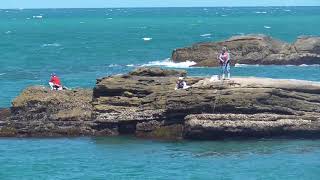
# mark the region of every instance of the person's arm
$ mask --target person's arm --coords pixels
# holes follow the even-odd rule
[[[222,54],[220,54],[219,57],[220,62],[223,63],[224,61],[222,58]]]
[[[230,62],[230,53],[228,53],[228,57],[227,62]]]

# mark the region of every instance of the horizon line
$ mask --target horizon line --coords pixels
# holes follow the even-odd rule
[[[320,5],[315,5],[317,6],[311,5],[307,5],[299,6],[301,5],[291,6],[293,5],[285,6],[263,6],[260,5],[256,6],[165,6],[143,7],[38,7],[34,8],[30,7],[26,8],[21,7],[19,8],[0,8],[0,10],[24,10],[22,9],[28,10],[47,9],[117,9],[121,8],[126,9],[131,9],[148,8],[152,9],[153,8],[245,8],[264,7],[320,7]]]

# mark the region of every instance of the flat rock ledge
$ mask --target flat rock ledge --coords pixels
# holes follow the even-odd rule
[[[234,78],[222,81],[196,77],[185,77],[186,81],[192,87],[186,90],[174,90],[177,77],[186,75],[185,71],[165,70],[157,68],[141,68],[125,75],[116,75],[98,79],[96,85],[93,90],[79,89],[68,91],[51,91],[47,88],[39,86],[26,88],[12,103],[10,109],[0,109],[0,136],[7,137],[35,137],[76,136],[104,136],[133,135],[145,138],[178,139],[202,139],[241,138],[280,137],[284,136],[293,137],[320,137],[320,83],[294,80],[281,80],[262,78]]]
[[[179,48],[173,51],[172,56],[172,60],[175,62],[193,61],[197,63],[195,66],[206,66],[210,67],[219,66],[217,58],[221,50],[225,45],[230,51],[232,60],[232,65],[239,64],[243,64],[254,65],[258,64],[263,65],[297,65],[308,64],[306,65],[320,64],[320,37],[306,36],[300,36],[295,42],[291,44],[277,40],[262,34],[248,34],[250,35],[236,36],[232,37],[224,41],[216,42],[197,43],[191,46],[192,47]]]

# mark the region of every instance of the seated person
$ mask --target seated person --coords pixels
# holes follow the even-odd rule
[[[175,90],[180,89],[186,89],[190,87],[190,86],[187,85],[186,80],[185,82],[183,77],[179,77],[178,81],[177,82]]]
[[[49,82],[49,84],[51,88],[51,90],[63,90],[63,86],[62,85],[59,77],[54,73],[52,75],[51,73],[51,78]]]

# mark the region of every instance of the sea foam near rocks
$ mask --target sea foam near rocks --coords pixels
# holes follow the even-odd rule
[[[178,62],[174,62],[170,59],[169,58],[162,61],[153,61],[146,64],[143,64],[142,67],[153,66],[159,66],[175,68],[188,68],[192,66],[196,65],[196,62],[192,61]]]

